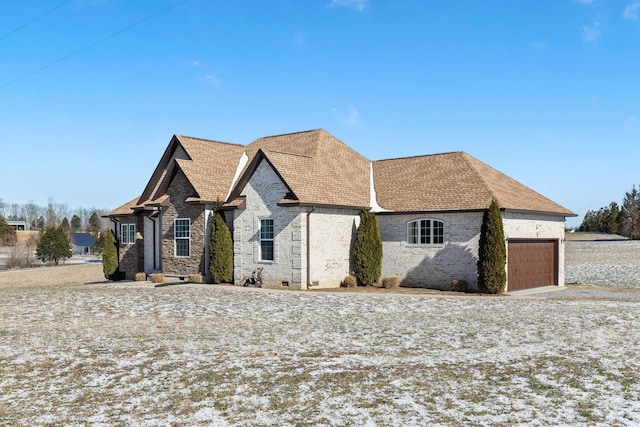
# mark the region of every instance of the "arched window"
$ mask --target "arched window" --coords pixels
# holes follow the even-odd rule
[[[407,243],[412,244],[442,244],[444,240],[444,224],[442,221],[425,219],[419,219],[407,223]]]

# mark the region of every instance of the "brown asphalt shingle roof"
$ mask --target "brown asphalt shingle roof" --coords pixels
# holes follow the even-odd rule
[[[482,210],[488,208],[494,196],[501,208],[552,213],[571,216],[572,212],[507,176],[463,152],[448,153],[377,161],[373,163],[375,187],[378,204],[384,209],[398,211]]]
[[[240,145],[176,135],[176,137],[189,156],[191,160],[177,159],[177,163],[202,200],[213,202],[217,200],[224,201],[227,195],[241,157],[246,149]]]
[[[137,204],[139,197],[137,197],[122,205],[101,216],[105,217],[116,216],[130,215],[133,213],[133,209]]]
[[[203,202],[225,201],[242,156],[245,152],[250,159],[231,193],[231,199],[238,197],[260,161],[270,162],[294,195],[287,197],[286,203],[296,203],[358,207],[370,207],[370,167],[373,167],[377,204],[384,209],[399,212],[456,210],[485,210],[495,196],[501,208],[539,212],[546,212],[568,216],[575,214],[527,187],[463,152],[456,152],[377,161],[373,163],[322,129],[259,138],[248,146],[176,135],[172,140],[142,196],[114,210],[106,215],[122,215],[131,213],[133,207],[150,203],[163,197],[162,186],[157,185],[159,181],[168,179],[167,171],[174,167],[171,158],[182,147],[184,151],[174,163],[182,170]]]
[[[260,149],[264,155],[273,165],[297,198],[299,202],[307,204],[316,204],[363,207],[369,207],[369,160],[364,157],[324,130],[320,129],[311,131],[261,138],[247,146],[247,153],[252,159]]]

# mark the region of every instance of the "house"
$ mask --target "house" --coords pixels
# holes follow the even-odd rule
[[[351,270],[350,253],[361,210],[367,209],[375,212],[383,244],[382,276],[398,276],[402,285],[448,289],[452,279],[467,281],[472,289],[477,286],[478,243],[483,214],[494,197],[501,207],[508,255],[508,290],[564,284],[564,221],[572,212],[463,152],[457,152],[373,161],[367,159],[323,129],[260,138],[247,146],[177,135],[173,136],[142,194],[109,213],[119,245],[120,269],[130,278],[137,272],[162,272],[166,275],[208,274],[210,223],[216,201],[223,202],[222,209],[233,238],[235,280],[239,282],[261,267],[264,283],[302,289],[336,287]]]
[[[85,232],[80,232],[74,233],[70,233],[70,237],[72,248],[74,254],[82,255],[86,255],[91,254],[91,247],[96,243],[96,239],[90,234]]]

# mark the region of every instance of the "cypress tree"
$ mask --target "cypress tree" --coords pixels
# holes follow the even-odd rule
[[[353,247],[352,255],[354,271],[359,284],[364,285],[368,285],[373,283],[378,280],[381,274],[382,258],[382,243],[376,219],[374,214],[363,210],[360,215],[360,225],[357,230]]]
[[[117,245],[115,237],[112,231],[109,228],[104,235],[104,246],[102,256],[103,271],[106,279],[113,280],[118,270],[118,264]]]
[[[100,232],[101,228],[101,223],[99,218],[96,212],[94,211],[91,215],[88,221],[88,224],[87,231],[94,236],[95,236]]]
[[[477,268],[479,290],[484,293],[495,294],[504,292],[506,288],[506,248],[504,240],[504,235],[502,218],[497,201],[493,199],[488,210],[485,211],[481,228]]]
[[[82,227],[82,223],[81,218],[77,215],[74,214],[70,222],[71,231],[76,232],[80,231]]]
[[[68,234],[71,231],[70,224],[67,218],[65,216],[62,221],[60,226],[64,232]]]
[[[231,235],[222,213],[219,209],[219,204],[213,213],[210,243],[210,272],[214,283],[230,283],[233,279],[233,247]]]

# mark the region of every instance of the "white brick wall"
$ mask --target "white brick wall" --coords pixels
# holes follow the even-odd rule
[[[234,211],[233,229],[234,245],[234,277],[237,283],[248,277],[255,268],[263,268],[263,284],[280,284],[284,281],[289,282],[289,286],[299,288],[306,280],[303,275],[303,266],[300,261],[301,245],[301,209],[297,207],[281,207],[276,204],[283,199],[288,190],[267,162],[263,161],[257,168],[249,182],[242,191],[241,195],[246,196],[246,209]],[[274,261],[260,261],[260,240],[259,227],[261,218],[274,218]]]
[[[331,287],[339,287],[342,280],[349,274],[351,269],[350,260],[351,247],[355,236],[355,232],[359,224],[359,210],[318,208],[310,215],[311,235],[311,252],[310,256],[311,262],[311,282],[318,281],[318,287],[326,288]],[[306,240],[306,234],[302,238]],[[306,257],[305,252],[302,257]]]
[[[263,280],[265,284],[277,285],[287,280],[289,287],[307,289],[307,218],[310,218],[311,257],[310,282],[318,282],[318,287],[339,287],[342,280],[350,271],[350,255],[351,245],[359,220],[359,211],[351,209],[339,209],[317,208],[308,216],[311,207],[284,207],[276,205],[283,199],[288,190],[267,162],[262,162],[258,167],[241,194],[246,196],[246,209],[236,210],[233,223],[234,243],[234,278],[239,282],[257,268],[263,267]],[[275,253],[274,262],[260,261],[260,250],[259,227],[261,218],[273,218],[274,222],[275,241],[274,246]]]
[[[477,256],[480,230],[482,222],[482,212],[419,215],[398,215],[394,214],[376,215],[383,242],[383,257],[382,276],[397,276],[403,285],[412,286],[423,286],[440,289],[449,289],[451,279],[464,279],[473,287],[477,289]],[[564,219],[556,216],[506,212],[503,215],[503,223],[506,239],[553,239],[559,241],[559,284],[564,284]],[[409,245],[406,241],[406,223],[420,218],[444,221],[444,245]]]
[[[451,279],[466,280],[471,287],[477,287],[476,267],[479,236],[483,213],[463,213],[417,214],[392,214],[376,215],[383,243],[382,277],[394,276],[399,278],[402,285],[426,287],[440,289],[449,289]],[[406,223],[417,219],[425,219],[438,220],[444,222],[444,243],[431,245],[411,245],[406,242]]]
[[[235,280],[239,282],[257,268],[262,267],[264,284],[272,285],[287,281],[292,288],[307,288],[307,219],[310,218],[310,258],[310,282],[318,282],[319,287],[338,287],[341,281],[351,271],[350,258],[351,247],[359,221],[359,210],[318,208],[309,216],[310,207],[278,207],[288,190],[267,162],[261,162],[241,194],[246,197],[246,209],[234,211],[233,223]],[[383,243],[382,277],[397,276],[403,285],[448,289],[452,279],[466,280],[472,288],[477,288],[477,257],[479,237],[483,212],[463,212],[458,213],[418,214],[377,214],[377,220]],[[564,219],[559,217],[505,212],[503,221],[506,239],[557,239],[559,243],[559,283],[564,284]],[[406,223],[417,219],[438,220],[444,222],[444,243],[431,245],[409,245],[406,240]],[[275,258],[274,262],[260,261],[260,244],[259,227],[261,218],[273,218],[275,237],[274,247]]]

